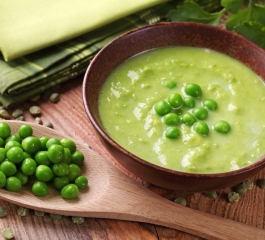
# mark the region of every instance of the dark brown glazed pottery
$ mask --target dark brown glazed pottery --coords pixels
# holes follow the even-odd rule
[[[191,46],[208,48],[228,55],[240,61],[252,69],[263,79],[265,79],[265,51],[241,36],[226,30],[207,25],[194,23],[180,23],[173,22],[169,23],[161,23],[140,28],[129,32],[117,38],[104,47],[94,58],[85,73],[83,85],[83,99],[85,108],[88,116],[101,141],[106,148],[119,163],[130,172],[142,179],[155,185],[166,188],[183,191],[203,191],[219,189],[229,187],[241,182],[254,175],[264,167],[265,158],[245,168],[225,173],[215,174],[194,174],[175,171],[163,168],[147,162],[127,151],[118,144],[105,132],[99,117],[98,106],[98,97],[107,76],[119,65],[129,58],[141,52],[155,48],[169,46]]]

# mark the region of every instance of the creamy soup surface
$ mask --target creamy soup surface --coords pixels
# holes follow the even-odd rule
[[[155,49],[138,55],[128,60],[122,64],[109,76],[104,85],[99,100],[99,108],[101,121],[107,133],[118,143],[123,147],[138,156],[156,165],[183,172],[202,173],[217,173],[240,169],[257,161],[265,154],[265,87],[263,82],[256,74],[243,64],[223,54],[208,49],[188,47],[176,47]],[[204,136],[195,132],[192,127],[181,122],[177,124],[181,136],[175,139],[166,138],[165,133],[166,125],[163,118],[156,113],[154,106],[158,101],[166,100],[171,93],[180,93],[184,99],[187,95],[184,91],[185,85],[192,83],[198,84],[202,90],[202,97],[194,98],[196,102],[196,107],[201,107],[202,99],[214,99],[218,105],[216,110],[208,110],[208,117],[204,121],[209,125],[209,134]],[[226,134],[218,133],[212,128],[217,120],[225,120],[230,124],[231,130]],[[182,106],[180,109],[171,109],[181,117],[185,112],[192,112],[189,108]]]

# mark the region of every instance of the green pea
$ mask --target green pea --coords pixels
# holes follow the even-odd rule
[[[24,113],[23,112],[21,109],[16,109],[12,112],[12,116],[16,119],[19,117],[23,116]]]
[[[14,134],[12,135],[7,138],[6,138],[5,142],[12,141],[16,141],[20,143],[21,145],[22,140],[20,136],[18,134]]]
[[[6,181],[5,188],[9,191],[15,192],[20,190],[22,186],[22,184],[20,180],[16,177],[15,176],[12,176],[8,177]]]
[[[10,148],[15,147],[20,147],[21,149],[21,144],[16,141],[11,140],[9,141],[5,144],[5,149],[8,151]]]
[[[0,147],[2,147],[2,149],[5,145],[5,140],[4,139],[0,137]]]
[[[5,207],[1,206],[0,207],[0,218],[2,218],[6,216],[7,216],[7,209]]]
[[[59,220],[63,217],[61,216],[63,215],[57,214],[50,213],[50,218],[54,220]]]
[[[178,93],[173,93],[168,96],[168,101],[171,106],[175,108],[179,108],[183,105],[183,101],[182,96]]]
[[[1,171],[6,175],[6,177],[12,176],[17,172],[17,168],[15,164],[7,160],[6,160],[2,162],[0,166]]]
[[[62,162],[69,164],[71,163],[72,159],[72,155],[69,149],[68,148],[64,148],[64,161]]]
[[[231,202],[237,202],[238,201],[240,196],[239,195],[238,193],[234,192],[230,192],[228,195],[228,200]]]
[[[174,202],[183,206],[186,206],[186,200],[184,198],[180,197],[179,197],[175,199]]]
[[[0,150],[0,163],[2,163],[6,158],[6,151],[7,153],[6,149],[1,147]]]
[[[188,126],[192,126],[196,121],[196,119],[194,115],[188,112],[186,114],[185,112],[182,116],[182,119],[181,119],[184,124]]]
[[[162,100],[164,101],[160,101],[156,103],[154,107],[157,114],[161,116],[163,116],[168,113],[173,109],[171,107],[166,101]]]
[[[236,191],[239,195],[240,196],[244,195],[245,193],[246,195],[247,190],[248,190],[244,184],[242,183],[241,183],[237,185],[236,188],[235,193]]]
[[[248,189],[252,189],[254,185],[254,182],[251,180],[248,179],[243,182],[244,186]]]
[[[72,222],[75,224],[83,224],[85,219],[83,218],[85,217],[79,217],[73,216],[72,218]]]
[[[230,124],[223,120],[221,120],[217,121],[214,125],[214,130],[217,132],[224,134],[228,133],[230,130],[231,129]]]
[[[51,168],[45,165],[41,165],[37,166],[37,167],[35,171],[35,175],[37,179],[38,180],[43,182],[47,182],[51,180],[53,177],[53,172]]]
[[[11,132],[11,129],[9,125],[8,124],[4,122],[0,122],[0,137],[4,139],[5,139],[10,136]]]
[[[5,176],[4,172],[0,171],[0,188],[4,187],[6,183],[6,174]]]
[[[187,95],[198,98],[201,96],[202,96],[202,91],[200,86],[196,84],[192,83],[194,84],[189,84],[185,86],[184,90]]]
[[[186,96],[183,100],[183,105],[188,108],[194,108],[196,103],[195,102],[194,98],[189,96],[187,98]]]
[[[18,178],[20,180],[22,185],[28,184],[27,183],[29,179],[30,178],[26,175],[19,169],[14,176]]]
[[[178,128],[174,126],[170,127],[168,127],[165,131],[165,136],[170,139],[175,139],[180,137],[180,132],[179,128]]]
[[[35,160],[34,160],[31,158],[27,158],[23,160],[21,167],[21,169],[24,174],[30,176],[28,175],[33,175],[35,172],[37,166]]]
[[[4,228],[2,231],[2,236],[6,239],[13,239],[14,237],[14,236],[13,232],[11,228]]]
[[[24,159],[23,151],[22,148],[18,147],[14,147],[10,148],[6,153],[6,156],[8,160],[16,164],[17,164],[23,161]]]
[[[169,113],[164,116],[164,121],[166,125],[176,125],[180,122],[180,118],[177,114],[173,113]]]
[[[76,145],[74,141],[70,139],[66,138],[64,138],[60,140],[61,145],[65,148],[68,148],[70,151],[72,153],[76,151]]]
[[[69,184],[69,180],[67,176],[63,176],[59,177],[55,177],[53,180],[53,185],[56,189],[60,190],[65,186]]]
[[[69,172],[67,176],[68,176],[69,182],[74,182],[76,178],[80,176],[81,175],[81,171],[79,167],[80,166],[78,166],[75,164],[70,164],[68,166],[69,168]]]
[[[41,217],[45,215],[45,213],[41,211],[35,210],[34,209],[34,213],[36,216],[40,216]]]
[[[71,163],[73,163],[79,166],[83,164],[84,160],[84,154],[80,151],[76,151],[72,153]]]
[[[74,199],[78,197],[79,193],[78,187],[74,184],[69,184],[65,186],[64,186],[61,191],[61,196],[66,199]]]
[[[43,125],[50,128],[53,128],[53,124],[50,122],[45,122]]]
[[[37,181],[33,184],[32,189],[32,191],[34,195],[39,197],[44,196],[46,196],[48,193],[48,187],[46,183],[41,181]]]
[[[21,125],[18,131],[19,136],[23,139],[28,137],[31,136],[32,136],[33,132],[33,131],[32,127],[27,124],[22,124],[24,125]]]
[[[193,130],[197,133],[204,136],[208,134],[209,133],[209,129],[208,125],[204,122],[202,121],[198,121],[200,122],[196,122],[193,126]]]
[[[208,113],[207,109],[206,109],[203,107],[197,107],[199,108],[194,108],[192,111],[193,115],[198,119],[200,120],[204,120],[207,119],[208,115]]]
[[[24,207],[19,206],[17,210],[17,215],[23,217],[27,216],[29,212],[29,209]]]
[[[44,151],[48,149],[46,145],[46,144],[49,139],[49,137],[45,136],[41,136],[43,137],[39,138],[41,143],[41,148],[39,149]]]
[[[206,107],[207,109],[212,110],[212,111],[217,109],[217,105],[216,101],[215,101],[211,99],[204,99],[202,102],[202,106]]]
[[[47,150],[51,145],[55,144],[60,145],[61,145],[61,143],[59,139],[54,137],[53,138],[49,138],[46,143]]]
[[[207,191],[206,194],[207,197],[210,198],[214,199],[217,198],[217,194],[216,191]]]
[[[48,156],[51,162],[54,163],[58,163],[63,161],[64,159],[64,152],[65,154],[64,148],[63,146],[55,144],[53,144],[49,146],[48,151]]]
[[[59,163],[55,163],[52,168],[53,173],[57,176],[64,176],[68,175],[69,171],[69,169],[68,164],[64,163],[65,162],[61,162]]]
[[[80,176],[75,179],[75,183],[79,189],[83,189],[87,188],[88,184],[88,179],[84,176]]]
[[[28,158],[32,158],[31,154],[28,153],[24,151],[23,153],[24,159]]]
[[[175,81],[170,81],[166,84],[167,88],[171,89],[175,88],[177,84],[176,83]]]
[[[35,157],[34,158],[38,166],[39,165],[44,165],[49,166],[51,163],[50,159],[49,161],[48,152],[46,151],[38,151],[35,155]]]
[[[38,152],[39,151],[41,147],[41,143],[39,139],[39,138],[33,136],[29,136],[24,139],[23,140],[21,145],[24,150],[25,151],[31,154],[34,153]]]

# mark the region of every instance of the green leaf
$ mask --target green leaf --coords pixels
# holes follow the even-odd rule
[[[217,13],[209,13],[203,10],[198,4],[191,0],[186,0],[183,5],[179,5],[177,8],[172,10],[168,13],[167,18],[172,21],[177,21],[196,22],[201,23],[214,25],[218,25],[219,20],[223,13],[222,11],[221,11]]]
[[[222,0],[221,3],[221,5],[227,9],[227,10],[231,10],[232,13],[235,13],[239,11],[242,6],[244,2],[244,0]]]
[[[231,15],[227,21],[226,24],[226,28],[229,30],[233,30],[234,27],[244,21],[248,22],[249,21],[257,22],[261,24],[265,25],[265,6],[261,5],[251,5],[251,6],[242,10],[237,13]]]
[[[261,47],[265,49],[265,25],[261,24],[257,22],[250,21],[248,22],[243,22],[239,24],[234,27],[234,31],[250,40]]]

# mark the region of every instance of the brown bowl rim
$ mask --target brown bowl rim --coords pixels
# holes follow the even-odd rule
[[[208,28],[208,30],[222,31],[229,35],[240,39],[248,44],[252,48],[259,48],[260,51],[265,51],[257,45],[251,41],[244,37],[231,31],[215,26],[200,23],[188,22],[162,22],[136,28],[125,33],[117,37],[101,48],[91,61],[85,73],[83,80],[82,92],[83,98],[83,103],[88,116],[93,126],[102,138],[118,151],[121,152],[139,163],[148,167],[155,168],[156,170],[175,175],[182,176],[188,176],[196,178],[200,178],[201,177],[210,179],[218,177],[219,178],[224,178],[228,176],[232,176],[250,171],[251,169],[255,169],[260,167],[265,164],[265,154],[257,161],[245,167],[235,170],[227,172],[213,173],[195,173],[183,172],[162,167],[149,162],[135,155],[124,148],[115,141],[107,134],[103,128],[101,128],[97,121],[91,113],[89,105],[87,99],[87,85],[88,77],[89,73],[97,59],[100,58],[101,52],[106,51],[110,45],[126,36],[128,36],[137,32],[152,28],[155,28],[159,26],[166,26],[170,24],[177,25],[191,25],[195,26],[199,28]]]

